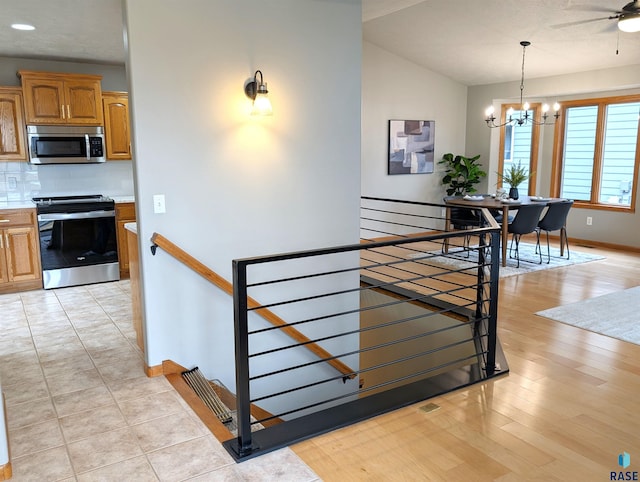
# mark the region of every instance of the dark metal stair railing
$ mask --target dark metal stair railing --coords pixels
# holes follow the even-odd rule
[[[442,205],[398,200],[363,197],[362,233],[369,233],[359,244],[233,260],[233,282],[238,437],[223,443],[226,449],[239,462],[310,437],[507,372],[508,367],[497,338],[497,310],[500,230],[488,211],[480,209],[485,225],[465,231],[448,231]],[[312,343],[331,346],[332,358],[358,368],[346,376],[325,373],[326,359],[310,359],[299,352],[305,343],[291,344],[279,338],[280,326],[264,327],[254,315],[267,307],[307,335]],[[261,420],[251,420],[251,404],[258,401],[283,423],[261,428]],[[458,253],[464,248],[472,252],[471,260],[461,266]],[[248,302],[255,290],[266,304],[252,307]],[[478,238],[478,246],[466,247],[464,237]],[[391,338],[364,344],[380,334]],[[368,319],[375,320],[370,326],[362,325]],[[374,379],[368,386],[362,385],[364,380]],[[372,354],[375,362],[363,361]]]

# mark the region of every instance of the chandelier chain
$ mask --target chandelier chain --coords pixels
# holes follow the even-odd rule
[[[521,73],[520,94],[520,104],[522,107],[523,103],[524,80],[525,72],[525,59],[526,45],[523,45],[522,65],[521,69]]]

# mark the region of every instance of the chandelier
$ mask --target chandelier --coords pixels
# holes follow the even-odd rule
[[[498,128],[507,125],[522,125],[528,123],[535,125],[553,124],[560,116],[559,112],[560,106],[556,101],[553,106],[554,113],[552,119],[549,119],[549,105],[545,103],[542,107],[542,113],[541,120],[537,120],[533,116],[529,114],[530,104],[523,101],[525,63],[525,48],[532,44],[528,41],[521,41],[520,44],[523,48],[520,90],[520,104],[521,108],[518,117],[514,117],[514,108],[509,108],[507,112],[507,119],[504,123],[498,124],[494,115],[495,111],[492,105],[485,112],[485,120],[489,128]]]

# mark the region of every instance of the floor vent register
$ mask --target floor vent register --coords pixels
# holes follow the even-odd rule
[[[198,367],[193,368],[193,369],[186,371],[181,374],[186,383],[193,389],[196,394],[217,417],[219,421],[225,424],[231,424],[233,420],[232,414],[228,408],[223,404],[219,397],[211,386],[208,380],[203,376]]]

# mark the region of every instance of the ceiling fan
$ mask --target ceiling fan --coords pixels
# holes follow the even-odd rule
[[[590,11],[608,13],[609,16],[578,21],[555,25],[553,27],[558,28],[594,22],[604,20],[617,20],[617,26],[620,31],[629,33],[640,32],[640,0],[635,0],[628,3],[618,10],[594,6],[579,6],[577,5],[571,8],[577,10]]]

